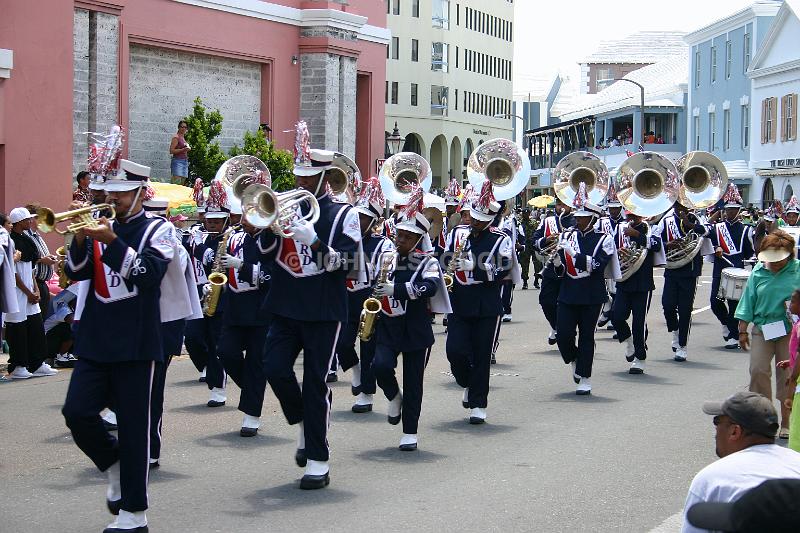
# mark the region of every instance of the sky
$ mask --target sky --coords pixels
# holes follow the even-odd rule
[[[753,0],[641,0],[630,2],[609,2],[594,0],[515,0],[514,92],[520,93],[530,90],[536,79],[552,78],[558,71],[579,76],[578,60],[592,53],[600,41],[618,39],[638,31],[679,31],[690,32],[742,9],[751,4]]]

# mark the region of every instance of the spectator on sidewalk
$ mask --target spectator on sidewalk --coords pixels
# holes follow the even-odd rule
[[[73,201],[77,201],[88,204],[92,203],[92,193],[89,188],[91,177],[90,173],[86,171],[82,171],[77,174],[76,178],[77,186],[74,190],[72,196]]]
[[[5,313],[17,311],[14,262],[16,253],[13,242],[10,237],[10,232],[12,228],[11,224],[7,217],[4,213],[0,213],[0,317]],[[0,374],[0,382],[11,381],[5,376]],[[5,344],[5,340],[2,340],[2,344]],[[4,339],[4,335],[0,338]]]
[[[78,284],[73,284],[53,298],[44,321],[44,328],[46,336],[47,357],[53,359],[56,367],[61,368],[73,368],[77,359],[71,352],[74,338],[72,329],[75,307],[77,300]]]
[[[184,137],[188,130],[188,124],[183,120],[178,123],[178,130],[171,140],[169,151],[172,157],[171,163],[172,183],[184,185],[188,177],[188,153],[191,149]]]
[[[40,305],[43,315],[47,311],[50,301],[50,294],[47,282],[51,279],[54,273],[54,267],[59,259],[53,254],[51,254],[48,246],[38,230],[38,220],[36,216],[36,212],[41,206],[37,204],[30,204],[26,206],[33,218],[31,218],[30,227],[26,232],[31,238],[38,250],[39,258],[34,265],[34,274],[41,298]]]
[[[17,251],[20,251],[20,259],[16,264],[16,292],[18,311],[5,315],[6,335],[10,350],[8,366],[9,376],[13,379],[25,379],[36,376],[48,376],[58,373],[44,361],[46,354],[45,335],[39,305],[40,297],[33,273],[33,265],[39,257],[36,245],[26,232],[30,227],[33,216],[25,207],[19,207],[12,210],[9,216],[12,227],[11,238]]]
[[[766,480],[782,478],[800,479],[800,453],[775,445],[775,439],[779,426],[777,413],[771,401],[758,393],[746,391],[734,394],[723,402],[705,402],[702,408],[703,412],[714,417],[716,453],[720,459],[701,470],[694,478],[689,489],[684,510],[683,533],[693,533],[703,531],[692,526],[685,515],[693,505],[700,502],[731,502],[737,500],[742,494]]]

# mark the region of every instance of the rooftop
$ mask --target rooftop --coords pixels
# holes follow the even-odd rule
[[[682,93],[686,91],[688,80],[688,54],[681,54],[678,56],[646,66],[628,74],[624,78],[640,83],[645,87],[645,106],[669,106],[680,107],[683,103]],[[639,104],[641,90],[635,84],[623,82],[615,82],[598,93],[581,95],[575,99],[571,106],[558,115],[561,121],[571,120],[585,116],[610,112]]]
[[[578,62],[582,64],[650,64],[687,53],[687,46],[683,39],[686,32],[674,31],[642,31],[617,40],[602,41],[594,53]]]
[[[757,0],[749,6],[703,26],[685,35],[685,43],[692,45],[697,44],[745,23],[758,16],[775,16],[781,5],[781,0]]]

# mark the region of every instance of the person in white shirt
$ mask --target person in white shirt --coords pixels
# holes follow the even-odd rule
[[[689,489],[684,509],[683,533],[693,533],[705,531],[692,526],[686,518],[689,509],[695,504],[701,502],[733,502],[750,489],[769,479],[800,479],[800,453],[774,444],[779,425],[777,413],[771,401],[759,394],[750,391],[736,393],[723,402],[707,402],[702,406],[705,413],[714,416],[716,452],[720,459],[701,470],[694,478]]]

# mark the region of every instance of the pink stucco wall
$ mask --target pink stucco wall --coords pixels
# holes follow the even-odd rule
[[[73,7],[109,10],[119,14],[120,30],[119,63],[119,119],[124,127],[128,122],[129,46],[134,43],[244,59],[263,63],[261,120],[276,126],[294,124],[299,118],[299,65],[292,65],[291,56],[298,55],[301,41],[299,27],[197,7],[167,0],[66,0],[47,2],[46,9],[40,2],[4,1],[0,18],[0,48],[13,49],[14,68],[10,79],[0,80],[0,203],[5,211],[29,201],[38,201],[57,210],[65,208],[69,201],[71,184],[73,81]],[[358,55],[357,66],[359,73],[369,75],[370,93],[359,94],[362,105],[367,97],[368,112],[359,117],[358,126],[369,130],[367,146],[357,146],[357,161],[366,176],[371,173],[376,158],[382,157],[384,145],[384,114],[385,46],[376,43],[360,41],[345,44]],[[385,4],[374,0],[352,0],[344,7],[335,2],[300,0],[280,0],[274,3],[299,8],[332,8],[367,16],[369,25],[386,26]],[[273,137],[278,147],[291,148],[293,134],[281,132],[284,127],[274,127]]]

